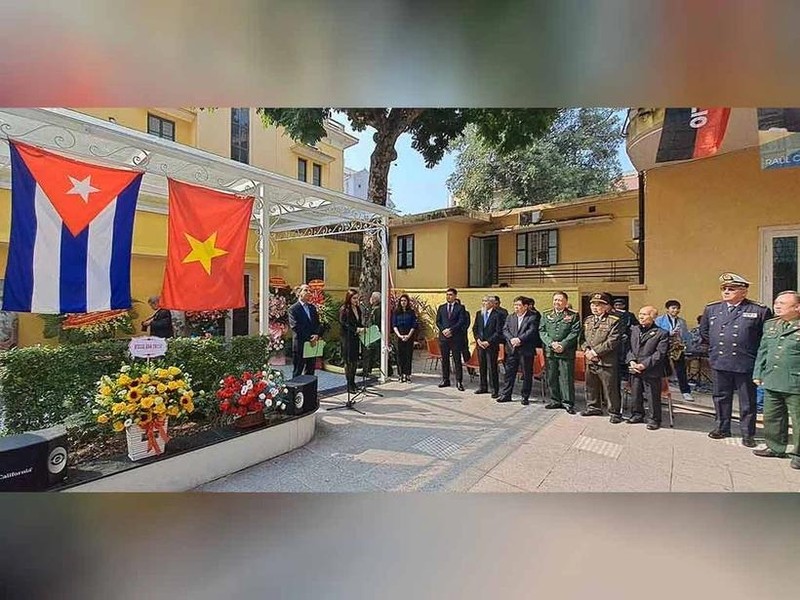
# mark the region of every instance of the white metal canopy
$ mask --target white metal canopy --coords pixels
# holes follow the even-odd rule
[[[303,182],[194,148],[64,108],[0,108],[0,139],[15,140],[96,163],[144,171],[140,193],[141,197],[168,198],[167,177],[219,190],[255,197],[253,219],[259,228],[259,331],[263,336],[268,332],[269,274],[269,241],[373,230],[379,234],[382,247],[382,268],[381,287],[384,324],[388,324],[388,218],[396,214],[391,209],[338,192]],[[9,180],[9,147],[0,143],[0,186]],[[386,374],[388,365],[388,346],[385,341],[382,345],[381,371]],[[388,334],[388,326],[381,329]]]

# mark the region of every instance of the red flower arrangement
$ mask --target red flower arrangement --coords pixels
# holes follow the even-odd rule
[[[222,413],[239,418],[251,413],[256,413],[267,408],[286,408],[282,397],[286,390],[281,372],[270,369],[254,372],[246,371],[239,377],[229,375],[220,381],[220,387],[215,394],[219,402],[219,408]]]

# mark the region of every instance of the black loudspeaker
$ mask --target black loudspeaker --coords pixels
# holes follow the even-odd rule
[[[314,412],[319,408],[318,387],[318,380],[316,376],[310,375],[301,375],[285,383],[288,390],[288,398],[286,402],[286,414],[291,415],[301,415]]]
[[[65,427],[61,425],[52,428],[0,438],[0,492],[11,491],[42,491],[64,480],[67,473],[67,436]]]

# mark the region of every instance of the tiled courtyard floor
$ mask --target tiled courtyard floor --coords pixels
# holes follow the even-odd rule
[[[607,418],[573,416],[561,411],[545,410],[541,401],[525,406],[515,403],[498,404],[487,395],[474,395],[477,380],[460,393],[455,387],[438,389],[438,374],[421,372],[409,384],[393,381],[378,388],[384,397],[368,397],[357,405],[366,415],[347,410],[325,411],[346,399],[343,395],[322,399],[315,438],[303,448],[197,488],[201,491],[338,492],[425,491],[476,492],[520,492],[741,491],[752,492],[800,492],[800,471],[790,469],[789,460],[757,458],[735,438],[715,442],[705,435],[713,426],[713,417],[676,407],[674,427],[649,432],[644,425],[610,424]],[[578,407],[583,405],[582,389],[579,385]],[[708,404],[701,397],[696,404]]]

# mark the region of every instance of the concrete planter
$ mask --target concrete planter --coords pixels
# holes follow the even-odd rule
[[[305,445],[314,437],[316,418],[315,412],[276,425],[203,447],[170,456],[126,470],[64,489],[63,492],[177,492],[190,490],[195,487],[270,459]]]

